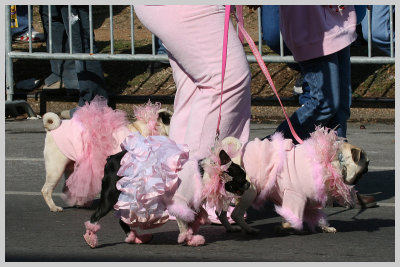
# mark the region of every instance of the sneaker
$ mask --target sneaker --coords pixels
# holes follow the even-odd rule
[[[369,208],[376,207],[377,205],[377,203],[374,197],[375,196],[368,195],[364,195],[360,194],[359,197],[358,199],[357,197],[357,204],[360,205],[361,205],[359,201],[361,200],[363,205],[366,207],[364,208]]]
[[[53,90],[62,89],[63,87],[63,83],[60,81],[58,81],[50,85],[47,85],[45,84],[42,89],[45,90]]]
[[[45,40],[44,35],[43,33],[40,33],[35,30],[32,30],[32,42],[43,42]],[[29,42],[29,32],[25,32],[25,33],[20,35],[13,38],[15,41],[28,42]]]
[[[66,119],[71,119],[71,117],[70,110],[65,110],[61,111],[61,115],[60,113],[61,118]]]
[[[293,94],[296,95],[301,95],[303,92],[302,83],[303,85],[303,76],[300,76],[300,78],[298,78],[295,82],[293,89]]]

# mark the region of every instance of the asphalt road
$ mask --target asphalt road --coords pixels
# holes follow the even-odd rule
[[[359,209],[346,210],[340,207],[328,207],[325,211],[332,226],[336,227],[338,232],[334,234],[319,233],[291,235],[276,235],[274,229],[281,221],[270,204],[266,204],[262,210],[248,210],[248,223],[262,231],[254,236],[241,233],[227,234],[223,227],[218,225],[201,226],[200,233],[206,237],[206,245],[199,247],[182,246],[177,243],[178,229],[176,222],[172,221],[161,227],[150,231],[155,235],[149,244],[135,245],[124,243],[124,235],[112,211],[100,221],[102,229],[98,233],[100,246],[94,250],[87,246],[82,236],[85,231],[83,223],[90,218],[93,210],[87,209],[67,208],[59,196],[62,186],[58,184],[54,198],[56,204],[66,207],[63,213],[51,213],[41,195],[40,191],[45,179],[43,148],[45,134],[41,120],[5,121],[5,196],[5,234],[4,261],[9,262],[22,261],[37,262],[48,261],[61,262],[68,261],[81,262],[88,261],[195,262],[347,262],[395,262],[395,126],[383,124],[367,124],[364,129],[360,129],[360,124],[349,124],[348,137],[351,142],[366,149],[370,160],[370,168],[357,187],[360,193],[374,194],[379,206],[368,209],[353,219]],[[251,128],[251,138],[262,137],[273,132],[277,125],[271,124],[254,124]]]

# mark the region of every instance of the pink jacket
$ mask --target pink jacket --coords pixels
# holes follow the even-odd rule
[[[81,159],[85,156],[84,143],[82,136],[85,129],[81,122],[78,120],[70,119],[72,120],[63,120],[60,126],[56,129],[50,132],[54,139],[58,147],[63,153],[67,157],[72,161],[76,161]],[[127,127],[123,126],[125,127],[121,127],[111,134],[115,143],[111,146],[111,150],[106,153],[112,155],[117,153],[121,151],[120,145],[127,135],[130,133]]]
[[[347,201],[351,201],[350,193],[351,187],[344,184],[338,171],[332,167],[331,161],[335,156],[341,142],[336,140],[336,135],[332,130],[329,134],[325,129],[318,128],[304,144],[295,146],[290,139],[284,139],[280,133],[275,134],[270,141],[266,139],[262,141],[258,139],[248,142],[243,149],[243,165],[252,183],[257,187],[258,195],[255,204],[256,208],[269,199],[275,204],[276,211],[297,229],[301,229],[304,221],[313,227],[321,220],[325,220],[321,208],[325,206],[328,196],[325,187],[326,181],[335,187],[333,195],[343,198]]]
[[[331,54],[336,52],[350,45],[356,38],[356,24],[357,20],[355,11],[353,5],[344,6],[344,9],[336,11],[337,6],[319,5],[282,5],[280,8],[280,26],[283,38],[287,46],[293,54],[295,61],[303,61]]]

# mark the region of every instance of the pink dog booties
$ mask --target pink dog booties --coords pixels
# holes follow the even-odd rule
[[[186,241],[186,244],[190,246],[197,246],[204,245],[205,243],[205,238],[201,235],[193,235],[193,231],[190,227],[189,230],[183,233],[180,233],[178,237],[178,243],[182,243]]]
[[[96,233],[96,232],[100,230],[100,225],[98,224],[93,224],[89,222],[91,221],[87,221],[84,223],[86,228],[86,232],[83,236],[88,245],[92,248],[93,248],[97,247],[98,243],[98,239]]]

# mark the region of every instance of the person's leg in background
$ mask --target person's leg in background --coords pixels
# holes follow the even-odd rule
[[[264,40],[267,46],[271,48],[274,52],[280,55],[281,54],[280,39],[280,24],[279,9],[279,5],[263,5],[261,8],[262,40]],[[309,90],[309,86],[304,81],[303,76],[301,73],[300,76],[295,82],[293,90],[294,95],[299,96],[299,104],[302,105],[309,99],[310,95]],[[301,72],[301,70],[298,63],[288,63],[288,67],[296,71]],[[285,43],[283,43],[284,55],[292,55],[291,51],[287,47]]]
[[[162,55],[167,54],[167,52],[161,40],[162,39],[160,39],[156,36],[155,35],[155,40],[156,54],[158,55]]]
[[[149,65],[148,70],[149,72],[154,73],[158,72],[170,66],[169,61],[167,60],[163,60],[161,61],[151,62]],[[161,39],[156,36],[155,37],[155,43],[156,55],[166,55],[167,53],[167,51],[164,46]]]
[[[347,138],[347,122],[350,117],[352,98],[351,75],[350,51],[350,47],[347,47],[337,52],[338,65],[339,89],[339,106],[334,116],[329,121],[326,126],[332,129],[336,128],[338,136],[345,138]]]
[[[386,55],[390,56],[390,5],[371,5],[371,25],[372,45],[383,51]],[[367,42],[368,38],[368,15],[366,15],[361,22],[362,27],[363,37]],[[393,20],[394,18],[395,8],[393,5]],[[395,38],[395,33],[393,30],[393,41]]]
[[[79,100],[78,105],[83,106],[86,102],[90,102],[96,95],[102,96],[108,100],[108,95],[102,66],[100,61],[94,61],[90,60],[86,61],[82,60],[75,60],[76,71],[79,84]],[[90,53],[90,34],[89,21],[88,6],[72,6],[71,11],[71,16],[73,21],[72,26],[72,49],[73,53]],[[61,6],[60,10],[67,34],[69,34],[68,23],[68,6]],[[93,52],[97,53],[93,37]],[[75,109],[71,109],[69,113],[72,118]]]
[[[215,6],[181,6],[180,12],[176,12],[177,6],[149,7],[135,6],[136,12],[143,24],[151,31],[162,40],[168,52],[172,58],[171,62],[173,69],[174,78],[177,88],[174,105],[174,114],[171,121],[170,130],[170,137],[174,139],[175,134],[182,131],[187,132],[183,140],[174,140],[180,143],[188,144],[192,155],[200,158],[206,156],[214,142],[216,128],[218,119],[221,77],[221,46],[215,46],[216,41],[222,44],[223,34],[224,8]],[[222,110],[221,133],[221,139],[227,136],[233,136],[239,138],[243,141],[247,141],[249,133],[250,109],[250,73],[243,47],[238,38],[235,29],[231,24],[229,33],[228,52],[227,66],[224,84],[224,101]],[[190,115],[184,128],[178,125],[176,118],[182,113]],[[179,14],[187,14],[187,17],[180,17]],[[194,16],[200,13],[204,16]],[[158,16],[163,21],[157,21]],[[171,14],[167,18],[165,14]],[[142,13],[146,17],[141,17]]]
[[[44,41],[44,34],[37,32],[34,28],[32,24],[33,16],[33,6],[31,6],[31,19],[32,20],[28,21],[28,5],[16,5],[18,27],[14,27],[11,29],[12,37],[15,40],[25,42],[29,42],[29,22],[31,25],[32,42],[35,42]]]
[[[17,17],[17,21],[18,27],[12,28],[11,31],[13,38],[25,34],[28,30],[29,25],[28,22],[28,6],[26,5],[17,5],[16,7]]]
[[[310,87],[310,99],[291,116],[290,120],[296,132],[303,141],[308,138],[311,132],[315,131],[315,126],[322,124],[324,126],[334,117],[340,107],[340,97],[341,97],[339,88],[340,80],[339,75],[341,66],[339,66],[338,53],[335,53],[330,55],[302,62],[300,62],[300,65],[304,74],[304,79]],[[277,127],[276,132],[282,132],[285,138],[291,138],[296,144],[297,142],[292,135],[286,120]],[[338,132],[343,132],[342,125],[339,125]]]
[[[62,88],[71,89],[79,89],[79,86],[75,68],[75,60],[50,60],[51,69],[51,73],[45,80],[44,90],[49,89],[58,89]],[[68,38],[62,18],[58,8],[55,6],[51,6],[52,40],[52,53],[69,53],[69,45]],[[46,44],[47,50],[49,53],[49,13],[47,5],[41,5],[39,9],[46,38]]]
[[[280,24],[279,9],[279,5],[263,5],[261,8],[261,14],[262,34],[262,38],[265,42],[267,46],[271,48],[274,52],[280,55],[281,51],[280,46]],[[283,43],[284,55],[292,55],[291,51],[287,47],[285,43]],[[300,68],[297,63],[295,64],[287,64],[292,68],[300,72]]]

